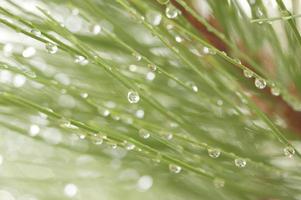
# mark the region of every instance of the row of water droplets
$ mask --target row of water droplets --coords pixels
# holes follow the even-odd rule
[[[176,8],[171,4],[167,4],[165,12],[167,17],[171,19],[176,18],[180,12],[177,8]],[[134,91],[129,91],[127,96],[129,103],[137,103],[141,100],[138,92]],[[54,54],[59,50],[56,44],[50,42],[46,44],[46,49],[50,54]],[[267,85],[265,80],[256,78],[255,81],[255,86],[260,89],[264,89]],[[210,157],[214,158],[218,158],[221,153],[218,149],[208,149],[208,153]],[[85,65],[89,62],[84,58],[86,57],[79,55],[75,55],[75,62],[80,64]],[[234,160],[235,166],[242,168],[246,166],[246,160],[239,158]],[[170,171],[174,173],[180,173],[182,169],[179,165],[171,164],[169,166]],[[289,147],[284,149],[284,154],[290,158],[294,153],[294,149]],[[140,137],[147,139],[151,136],[146,130],[140,130],[139,133]],[[126,150],[132,150],[136,147],[132,143],[124,142]],[[252,78],[254,73],[249,70],[244,70],[244,75],[248,78]],[[272,87],[271,91],[273,95],[277,96],[281,93],[276,87]],[[160,25],[160,17],[156,16],[151,24],[156,25]],[[42,34],[37,30],[32,30],[32,33],[38,36],[38,35]],[[94,144],[102,144],[103,140],[98,138]],[[139,54],[135,54],[137,61],[141,61],[141,57]],[[169,2],[165,0],[157,0],[161,3],[166,4]],[[93,32],[98,32],[99,28],[95,27]],[[194,87],[193,91],[197,91],[197,88]],[[150,66],[150,68],[154,68],[157,66]],[[80,138],[84,140],[84,135]]]

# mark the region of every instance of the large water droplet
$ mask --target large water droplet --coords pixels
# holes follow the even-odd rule
[[[295,153],[295,151],[293,147],[289,146],[288,146],[284,148],[283,151],[285,156],[289,158],[292,158]]]
[[[241,158],[238,158],[234,160],[235,166],[237,166],[239,168],[244,168],[245,167],[247,163],[246,160],[245,160]]]
[[[255,86],[260,89],[264,89],[266,86],[266,81],[265,80],[256,78],[255,81]]]
[[[50,43],[46,43],[45,47],[46,47],[47,52],[51,54],[54,54],[58,51],[58,47],[54,44],[49,42]]]
[[[131,104],[138,103],[140,99],[140,97],[138,93],[134,91],[129,91],[127,96],[128,100]]]
[[[219,157],[221,153],[219,149],[211,148],[209,148],[208,151],[209,156],[213,158],[218,158]]]
[[[180,173],[182,169],[180,166],[173,164],[169,164],[169,168],[170,172],[175,173]]]
[[[144,129],[140,129],[139,132],[139,136],[143,138],[144,139],[148,139],[150,137],[150,133],[148,131]]]
[[[173,19],[177,17],[179,13],[179,11],[176,7],[171,4],[168,4],[166,7],[165,12],[166,16],[171,19]]]

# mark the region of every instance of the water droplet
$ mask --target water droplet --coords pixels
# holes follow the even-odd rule
[[[219,157],[221,153],[219,149],[211,148],[209,148],[208,151],[209,156],[213,158],[218,158]]]
[[[284,148],[283,151],[285,156],[289,158],[292,158],[295,153],[295,151],[293,147],[289,146],[288,146]]]
[[[87,93],[80,93],[80,96],[85,99],[88,98],[89,94]]]
[[[134,91],[129,91],[127,96],[128,100],[131,104],[138,103],[140,99],[140,97],[138,93]]]
[[[143,138],[144,139],[148,139],[150,137],[150,133],[148,131],[144,129],[140,129],[139,132],[139,136]]]
[[[134,149],[135,147],[135,145],[126,141],[124,142],[125,146],[125,149],[129,151]]]
[[[11,54],[13,53],[13,45],[9,43],[7,43],[3,46],[3,50],[4,56],[8,57],[12,55]]]
[[[86,138],[86,134],[79,134],[79,138],[82,140],[84,140]]]
[[[175,38],[176,42],[181,43],[183,40],[184,39],[180,36],[175,36]]]
[[[245,69],[244,68],[243,73],[246,78],[252,78],[253,76],[253,72],[247,69]]]
[[[102,29],[100,25],[96,24],[92,26],[90,31],[95,35],[99,34],[100,33]]]
[[[157,2],[163,5],[169,3],[169,0],[157,0]]]
[[[223,100],[219,99],[220,100],[216,100],[218,101],[216,102],[218,106],[222,106],[223,104]]]
[[[223,179],[219,178],[214,178],[213,183],[214,187],[216,188],[220,188],[224,187],[225,183],[225,181]]]
[[[154,26],[156,26],[160,25],[162,18],[161,14],[159,12],[155,11],[150,11],[146,14],[146,18],[148,22]]]
[[[173,164],[169,164],[169,168],[170,172],[175,173],[180,173],[182,169],[180,166]]]
[[[238,158],[234,160],[235,166],[237,166],[239,168],[244,168],[245,167],[247,163],[244,159]]]
[[[189,87],[191,87],[191,88],[194,92],[198,92],[198,88],[193,82],[189,81],[185,84]]]
[[[80,55],[76,55],[74,61],[76,63],[85,66],[83,65],[87,65],[89,62],[85,57]]]
[[[142,191],[146,191],[150,189],[151,188],[153,184],[153,180],[151,176],[146,175],[141,177],[140,177],[137,183],[137,185],[138,189]]]
[[[166,7],[165,12],[166,16],[171,19],[173,19],[177,17],[179,13],[179,11],[176,7],[171,4],[168,4]]]
[[[46,50],[49,52],[47,53],[54,54],[58,51],[58,47],[53,43],[49,42],[50,43],[46,43],[45,48],[46,46]]]
[[[110,111],[108,110],[104,110],[102,113],[102,114],[104,117],[108,117],[110,115]]]
[[[198,92],[198,88],[195,84],[194,86],[193,84],[192,89],[194,92]]]
[[[41,36],[41,32],[37,29],[32,29],[30,32],[36,36],[39,37]]]
[[[266,81],[265,80],[256,78],[255,81],[255,86],[260,89],[264,89],[266,86]]]
[[[155,73],[151,72],[148,72],[146,75],[146,79],[150,81],[154,80],[156,76]]]
[[[204,54],[206,54],[215,55],[216,53],[217,52],[213,49],[205,46],[205,48],[204,46],[202,50]]]
[[[77,193],[78,189],[76,185],[71,183],[66,185],[65,184],[64,190],[64,194],[69,197],[74,197]]]
[[[172,133],[169,133],[165,134],[165,139],[168,140],[172,140],[173,138],[173,134]]]
[[[280,94],[280,89],[276,87],[272,87],[271,90],[271,94],[275,96],[279,96]]]
[[[141,55],[135,52],[132,53],[132,54],[135,58],[137,61],[141,61],[142,57]]]
[[[148,68],[152,71],[156,71],[157,70],[157,66],[154,64],[148,64]]]
[[[136,111],[135,116],[140,119],[142,119],[144,116],[144,110],[140,109]]]
[[[78,127],[74,125],[69,121],[65,119],[62,119],[60,125],[62,128],[77,129],[78,129]]]
[[[30,127],[29,131],[29,135],[33,137],[39,134],[40,130],[40,127],[38,125],[32,124]]]
[[[97,136],[93,139],[93,143],[96,145],[101,145],[103,142],[103,138],[99,137],[101,136]]]

